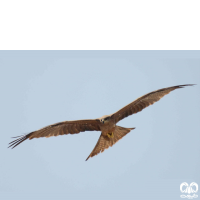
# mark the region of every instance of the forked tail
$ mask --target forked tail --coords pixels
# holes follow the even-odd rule
[[[112,146],[118,141],[122,138],[128,133],[132,130],[136,128],[126,128],[118,126],[116,126],[115,129],[114,133],[114,137],[112,138],[108,138],[107,136],[103,136],[102,133],[96,145],[91,153],[86,160],[86,162],[89,158],[94,156],[101,152],[103,152],[103,151],[111,146]]]

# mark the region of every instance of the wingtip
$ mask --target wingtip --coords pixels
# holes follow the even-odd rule
[[[15,137],[13,138],[18,138],[12,141],[8,144],[9,146],[7,147],[13,149],[14,148],[24,141],[28,139],[28,135],[29,134]]]
[[[179,87],[182,87],[180,88],[187,86],[193,86],[198,84],[185,84],[183,85],[179,85]]]

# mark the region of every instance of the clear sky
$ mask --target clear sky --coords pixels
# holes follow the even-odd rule
[[[190,183],[194,181],[200,185],[200,86],[200,51],[0,51],[1,130],[0,137],[0,199],[24,200],[63,199],[102,199],[106,200],[113,199],[180,199],[180,183],[185,182]],[[84,161],[93,149],[100,135],[100,132],[83,132],[79,134],[29,140],[22,143],[14,149],[8,149],[8,143],[12,141],[11,137],[21,135],[60,121],[97,118],[115,112],[142,95],[155,90],[181,84],[197,84],[197,85],[173,91],[152,106],[147,107],[143,111],[122,120],[118,124],[124,127],[137,127],[115,145],[87,161]]]

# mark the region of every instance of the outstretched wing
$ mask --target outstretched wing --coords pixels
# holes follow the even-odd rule
[[[9,143],[10,144],[9,148],[10,147],[14,148],[15,147],[27,139],[30,139],[44,137],[48,137],[61,135],[68,134],[75,134],[80,132],[89,131],[100,131],[100,127],[99,126],[100,122],[99,119],[95,119],[91,120],[84,120],[70,121],[66,121],[50,125],[36,131],[30,133],[26,135],[15,137],[17,139]]]
[[[118,126],[117,125],[114,132],[114,136],[113,138],[109,138],[106,136],[104,136],[101,134],[97,143],[93,150],[86,160],[86,162],[89,158],[94,156],[100,153],[100,152],[102,153],[103,151],[111,146],[112,146],[123,137],[132,130],[135,128],[125,128]]]
[[[184,85],[179,85],[170,87],[157,90],[149,93],[137,99],[131,103],[127,105],[115,113],[110,116],[115,120],[115,124],[116,123],[121,120],[128,116],[136,113],[139,112],[150,105],[158,101],[164,96],[172,91],[176,89],[185,87],[186,86],[191,86],[195,84],[188,84]]]

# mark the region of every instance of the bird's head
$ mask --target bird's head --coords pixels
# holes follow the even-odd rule
[[[102,117],[101,116],[100,121],[101,123],[106,124],[108,123],[111,117],[108,115],[106,115]]]

